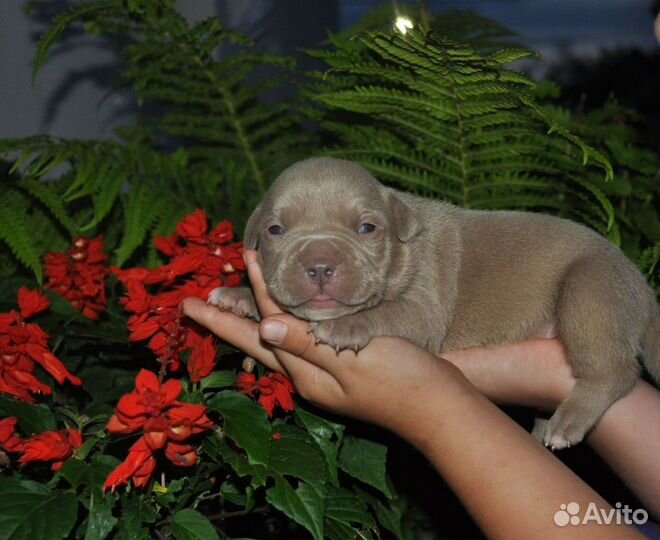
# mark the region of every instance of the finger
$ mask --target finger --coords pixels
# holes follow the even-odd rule
[[[308,332],[308,323],[287,314],[274,314],[261,321],[259,329],[261,337],[265,342],[274,346],[276,356],[287,370],[291,364],[302,358],[306,363],[310,363],[330,373],[334,376],[340,374],[341,366],[346,364],[347,360],[355,359],[355,352],[346,350],[338,353],[330,346],[323,344],[317,344],[313,335]]]
[[[274,350],[277,358],[290,376],[299,392],[319,404],[323,403],[329,405],[338,392],[343,392],[341,384],[329,370],[325,369],[337,356],[334,350],[327,346],[317,346],[312,335],[307,333],[304,322],[291,316],[280,314],[276,314],[261,321],[259,328],[260,333],[264,341],[274,344]]]
[[[246,250],[244,253],[244,259],[246,264],[248,275],[255,297],[259,311],[262,317],[266,317],[273,314],[283,312],[280,308],[272,299],[268,293],[265,281],[259,264],[257,258],[257,252],[253,250]]]
[[[270,347],[261,340],[259,333],[259,325],[255,321],[239,317],[230,312],[224,312],[212,306],[207,305],[204,301],[198,298],[191,297],[183,300],[183,313],[222,339],[230,343],[250,356],[263,363],[271,369],[281,372],[286,372]]]

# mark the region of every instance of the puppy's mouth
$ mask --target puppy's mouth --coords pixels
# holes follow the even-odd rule
[[[303,303],[307,308],[312,309],[330,309],[337,308],[343,304],[336,299],[328,295],[320,293],[314,296]]]

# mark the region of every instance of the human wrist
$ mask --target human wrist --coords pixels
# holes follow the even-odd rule
[[[397,411],[393,411],[385,421],[380,424],[385,427],[420,450],[424,455],[431,451],[442,437],[451,435],[444,432],[446,424],[445,419],[450,416],[457,417],[460,413],[461,404],[467,401],[481,398],[479,393],[458,368],[450,363],[440,359],[444,366],[439,366],[433,375],[429,377],[423,388],[411,395],[401,406]]]

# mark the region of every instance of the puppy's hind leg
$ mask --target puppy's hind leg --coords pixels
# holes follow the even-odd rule
[[[635,281],[626,267],[607,266],[606,261],[593,258],[586,258],[572,265],[564,279],[557,302],[556,313],[559,336],[566,348],[576,381],[574,388],[546,424],[543,436],[545,445],[557,450],[579,443],[612,403],[629,391],[635,383],[639,370],[636,356],[639,352],[640,342],[640,329],[634,314],[641,308],[636,297]]]

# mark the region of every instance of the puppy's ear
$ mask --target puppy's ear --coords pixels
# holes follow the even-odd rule
[[[421,230],[421,224],[410,207],[394,194],[390,194],[390,208],[392,213],[394,229],[399,240],[403,242],[407,242],[418,234]]]
[[[260,225],[263,213],[263,203],[260,203],[251,214],[247,222],[244,233],[243,244],[245,249],[257,249],[258,245]]]

